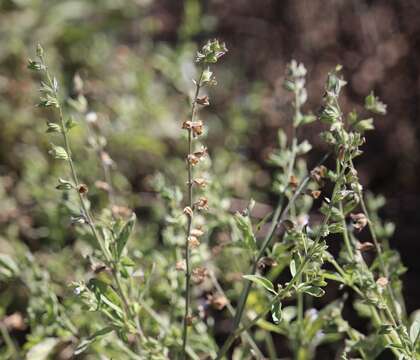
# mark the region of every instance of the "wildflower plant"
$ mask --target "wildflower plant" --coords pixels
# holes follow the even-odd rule
[[[190,312],[190,283],[191,279],[196,283],[201,283],[208,274],[206,269],[202,267],[191,268],[190,257],[190,250],[197,248],[200,244],[199,239],[203,234],[203,229],[193,227],[194,212],[208,210],[209,205],[207,197],[201,196],[196,199],[194,197],[194,188],[205,188],[207,184],[207,180],[194,174],[194,170],[197,166],[207,154],[207,148],[202,145],[198,149],[194,149],[193,141],[202,135],[203,131],[203,121],[198,119],[197,120],[198,108],[209,105],[209,99],[207,95],[200,97],[200,90],[205,87],[213,86],[217,84],[214,74],[210,69],[210,64],[215,64],[227,51],[225,44],[216,40],[206,42],[208,43],[197,53],[196,62],[200,67],[200,74],[197,80],[193,81],[195,85],[195,90],[192,102],[191,115],[190,120],[185,121],[181,126],[188,132],[188,138],[187,171],[188,175],[187,182],[187,205],[183,211],[187,218],[187,226],[185,246],[185,269],[181,262],[178,269],[185,271],[186,286],[185,295],[185,313],[183,323],[183,343],[182,348],[183,356],[186,357],[186,349],[188,338],[188,328],[192,321],[192,316]]]
[[[28,306],[29,325],[37,330],[28,338],[26,357],[31,358],[39,352],[63,346],[57,334],[71,345],[71,356],[138,359],[217,359],[280,358],[275,345],[276,336],[285,337],[295,360],[315,359],[317,347],[328,342],[336,344],[337,357],[344,360],[352,358],[375,359],[387,348],[400,360],[419,359],[419,320],[409,320],[405,310],[400,276],[405,272],[398,253],[388,245],[394,229],[392,223],[382,222],[377,212],[386,201],[367,192],[361,184],[356,166],[357,158],[362,155],[366,132],[374,129],[373,115],[385,115],[386,107],[373,92],[366,97],[363,112],[342,113],[340,95],[346,84],[339,65],[327,75],[321,109],[316,113],[307,111],[306,68],[295,60],[287,66],[284,87],[291,99],[291,115],[286,128],[278,130],[278,147],[269,156],[268,163],[273,169],[272,192],[278,199],[272,211],[255,224],[254,214],[259,202],[251,199],[244,210],[229,214],[231,203],[216,176],[210,176],[207,146],[201,141],[205,133],[205,123],[199,110],[211,104],[205,89],[217,84],[212,68],[227,52],[226,44],[211,39],[196,53],[195,62],[198,68],[189,116],[181,125],[186,141],[186,181],[184,192],[159,173],[150,181],[161,202],[156,211],[163,220],[160,224],[142,224],[140,249],[129,248],[137,238],[133,236],[137,221],[134,212],[121,203],[122,197],[112,183],[116,166],[108,152],[106,139],[98,123],[98,115],[90,110],[80,77],[74,77],[74,97],[65,101],[57,79],[50,70],[42,46],[37,47],[35,60],[29,60],[28,67],[41,77],[39,108],[48,109],[46,129],[52,140],[49,153],[54,160],[64,163],[66,170],[56,181],[56,189],[61,192],[71,226],[83,240],[91,245],[85,252],[85,268],[74,273],[77,279],[72,285],[74,302],[56,294],[48,271],[29,254],[14,260],[10,256],[0,255],[0,277],[21,280],[33,295]],[[101,178],[93,180],[77,170],[82,168],[72,152],[73,128],[81,127],[102,171]],[[302,137],[303,129],[316,122],[326,128],[320,135],[329,151],[315,164],[307,163],[306,158],[313,145]],[[359,316],[369,320],[366,334],[355,328],[343,317],[343,309],[350,306]],[[315,309],[314,300],[323,298],[335,282],[343,294],[320,309]],[[15,345],[5,324],[0,321],[0,331],[8,347],[8,356],[20,357],[21,352]],[[221,322],[230,326],[228,335],[221,339],[215,335]],[[105,208],[91,193],[95,188],[106,194]],[[156,232],[160,229],[162,246],[157,248]],[[330,243],[339,241],[339,252],[331,250]],[[148,237],[153,239],[151,245],[142,243]],[[13,321],[22,325],[20,318],[15,316]]]

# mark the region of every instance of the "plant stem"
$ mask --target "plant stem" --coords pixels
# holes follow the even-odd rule
[[[50,86],[53,90],[57,103],[57,107],[59,115],[59,124],[67,156],[67,162],[69,166],[71,175],[83,214],[90,229],[95,239],[98,244],[105,259],[107,265],[111,267],[112,271],[111,272],[114,280],[117,286],[116,290],[123,303],[125,323],[128,329],[129,318],[134,317],[131,312],[128,299],[122,288],[117,272],[117,268],[112,260],[112,257],[103,240],[99,235],[93,218],[84,197],[78,190],[78,186],[80,184],[76,169],[72,158],[72,154],[70,142],[64,118],[62,107],[57,89],[54,85],[48,70],[44,57],[40,56],[41,61],[45,67],[45,73]],[[142,338],[143,334],[139,325],[137,328],[139,336]]]
[[[359,196],[361,208],[367,219],[368,224],[368,228],[376,250],[379,263],[380,269],[383,275],[391,282],[390,277],[384,262],[382,258],[382,250],[376,235],[373,222],[372,221],[365,203],[363,193],[359,186],[357,189],[357,195]],[[396,324],[401,325],[402,321],[399,313],[395,304],[397,300],[394,293],[392,288],[392,284],[390,283],[386,288],[391,300],[392,311],[395,315],[395,320],[393,315],[391,318]],[[355,169],[352,159],[350,163],[353,170]],[[389,315],[392,315],[391,311]]]
[[[235,313],[234,309],[231,304],[222,288],[213,272],[210,272],[210,277],[216,290],[228,300],[227,305],[228,311],[233,317]],[[242,335],[244,340],[248,342],[255,352],[259,360],[260,359],[264,359],[264,355],[263,354],[254,341],[249,331],[247,331]]]
[[[221,359],[226,353],[238,335],[250,328],[255,324],[262,318],[270,311],[272,306],[276,301],[280,301],[284,298],[289,295],[289,292],[297,281],[305,269],[309,261],[313,256],[317,246],[320,241],[322,237],[322,232],[323,228],[327,225],[331,215],[332,202],[329,207],[329,211],[324,218],[322,223],[317,233],[317,235],[310,249],[291,280],[282,291],[272,298],[265,310],[260,314],[255,317],[251,322],[234,331],[228,338],[220,350],[217,356],[216,360]],[[338,179],[334,187],[333,193],[331,197],[333,199],[335,194],[338,190],[338,185],[339,181]],[[339,176],[339,179],[344,175],[344,171],[342,171]],[[289,206],[287,206],[284,211],[283,214],[288,211]],[[278,222],[281,223],[283,215]],[[295,195],[298,193],[296,191]],[[291,201],[294,199],[292,197]]]
[[[183,322],[182,350],[183,358],[186,359],[187,355],[186,351],[188,332],[188,320],[190,308],[190,284],[191,276],[190,255],[189,242],[192,226],[192,215],[188,215],[188,219],[185,246],[185,255],[186,271],[185,276],[186,280],[185,291],[185,312]],[[187,160],[187,167],[188,179],[187,186],[188,200],[187,198],[188,206],[192,211],[193,207],[193,183],[192,164]],[[197,99],[199,95],[204,69],[202,69],[200,74],[199,79],[196,83],[196,87],[191,110],[191,122],[195,120],[197,108]],[[190,127],[188,130],[188,154],[192,154],[192,143],[193,131]]]
[[[282,210],[284,199],[284,193],[281,194],[279,199],[273,216],[271,225],[269,230],[251,268],[250,274],[254,274],[256,271],[258,262],[264,254],[271,242],[278,226],[283,222],[290,207],[305,188],[310,179],[310,174],[308,174],[298,187],[295,193],[283,211]],[[249,295],[252,284],[250,281],[246,281],[239,299],[233,325],[233,331],[236,331],[242,318],[246,302]],[[331,155],[328,153],[317,163],[316,167],[322,165],[328,158]]]

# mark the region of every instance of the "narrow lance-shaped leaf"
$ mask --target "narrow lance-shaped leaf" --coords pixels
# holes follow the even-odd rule
[[[262,286],[274,294],[276,294],[276,291],[274,290],[274,286],[270,280],[262,276],[258,275],[245,275],[242,277],[253,282],[257,284]]]
[[[249,216],[245,216],[239,213],[236,213],[234,217],[237,226],[240,232],[241,232],[243,243],[246,248],[255,250],[256,248],[256,240],[252,229],[252,225]]]
[[[119,259],[122,253],[133,230],[135,224],[136,218],[135,214],[133,213],[131,217],[123,227],[119,233],[116,239],[116,255],[117,259]]]

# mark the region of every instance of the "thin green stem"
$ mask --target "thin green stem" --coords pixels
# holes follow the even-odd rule
[[[297,198],[305,189],[310,179],[310,173],[302,180],[301,184],[300,184],[284,210],[282,210],[284,199],[284,194],[281,194],[273,216],[270,228],[259,251],[251,268],[250,274],[254,274],[256,271],[258,262],[264,254],[269,245],[270,245],[276,230],[280,224],[284,221],[290,207],[294,203]],[[246,302],[250,292],[252,284],[250,281],[246,281],[239,299],[233,325],[233,332],[238,328],[242,318]],[[328,153],[317,163],[316,167],[322,165],[328,158],[331,155]]]
[[[68,131],[65,122],[61,103],[59,99],[59,95],[49,73],[44,57],[40,56],[41,61],[45,67],[45,73],[49,84],[53,90],[57,103],[57,107],[59,115],[59,123],[64,145],[67,155],[67,162],[69,166],[70,172],[75,188],[83,214],[90,229],[96,241],[99,246],[108,266],[110,266],[113,279],[117,286],[116,290],[123,303],[124,315],[127,329],[129,329],[129,321],[130,317],[134,317],[131,311],[127,297],[123,290],[117,273],[117,269],[112,259],[112,255],[97,231],[95,223],[83,194],[77,189],[80,184],[77,172],[73,161],[70,140],[68,136]],[[137,327],[138,334],[141,338],[143,334],[140,327]],[[139,346],[138,341],[137,344]]]
[[[324,218],[317,233],[316,237],[310,249],[291,280],[277,295],[273,297],[264,311],[258,315],[249,323],[237,329],[228,337],[218,354],[216,360],[221,359],[226,353],[238,335],[255,325],[259,320],[266,316],[271,309],[272,305],[286,297],[290,296],[290,292],[295,283],[296,283],[308,264],[315,252],[318,244],[322,237],[322,232],[326,225],[327,225],[331,215],[332,202],[328,212]],[[339,181],[337,179],[331,198],[334,198],[334,196],[338,190],[338,185]],[[340,179],[344,175],[344,171],[342,171],[339,176]]]
[[[190,290],[191,270],[190,257],[189,240],[191,233],[193,216],[191,213],[188,217],[185,245],[185,258],[186,268],[185,277],[186,281],[185,290],[185,310],[183,322],[182,349],[183,358],[186,359],[187,355],[186,349],[188,338],[188,327],[190,307]],[[187,171],[188,175],[187,190],[188,197],[187,200],[188,206],[192,211],[193,207],[193,172],[191,164],[187,157]],[[199,95],[204,69],[202,69],[198,80],[196,83],[196,87],[191,110],[191,122],[195,120],[197,108],[197,99]],[[192,129],[188,128],[188,155],[192,154],[192,140],[193,136]]]

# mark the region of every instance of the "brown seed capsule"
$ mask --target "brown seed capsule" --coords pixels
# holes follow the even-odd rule
[[[353,214],[353,212],[350,216],[353,222],[353,227],[359,232],[367,225],[368,221],[366,215],[363,213]]]
[[[209,209],[208,204],[208,199],[205,197],[200,197],[197,202],[194,203],[194,206],[199,210],[207,210]]]
[[[199,247],[200,243],[200,241],[196,238],[198,237],[193,236],[189,236],[188,238],[188,242],[189,246],[191,249],[195,249]]]
[[[187,159],[187,160],[190,164],[190,165],[194,166],[198,164],[200,160],[200,158],[193,154],[188,154]]]
[[[86,184],[79,184],[77,187],[78,192],[83,195],[87,193],[88,192],[88,188]]]
[[[190,233],[191,235],[192,236],[198,237],[197,238],[202,236],[205,233],[199,228],[195,228],[197,229],[192,229]]]
[[[374,244],[373,244],[370,242],[365,242],[363,243],[357,243],[356,248],[358,250],[361,252],[366,252],[371,250],[375,248]]]
[[[307,189],[306,194],[310,196],[314,199],[318,199],[320,196],[321,195],[321,191],[319,190],[308,190]]]
[[[110,185],[104,181],[98,180],[96,181],[95,182],[95,187],[100,190],[107,192],[111,191],[110,190]]]
[[[107,152],[103,151],[102,150],[100,154],[101,160],[104,164],[108,166],[112,166],[114,163],[114,162]]]
[[[389,281],[386,277],[382,277],[378,278],[376,282],[378,286],[383,287],[381,288],[385,288],[388,285]]]
[[[216,294],[214,295],[210,295],[208,298],[209,302],[213,308],[220,311],[221,310],[228,304],[228,301],[226,297],[220,294]]]
[[[195,284],[201,284],[208,276],[208,272],[206,268],[202,267],[198,267],[192,270],[192,279]]]
[[[185,272],[186,270],[186,261],[184,260],[180,260],[176,262],[175,268],[177,271],[181,271]]]
[[[293,221],[287,219],[283,221],[283,226],[285,227],[288,232],[293,230],[295,227],[295,225]]]
[[[111,211],[115,218],[126,218],[130,217],[133,213],[133,211],[129,208],[125,206],[118,205],[114,205],[111,207]]]
[[[202,178],[195,178],[197,179],[193,179],[193,183],[198,186],[202,188],[205,188],[206,187],[208,183],[207,180],[206,180]]]
[[[260,270],[265,270],[266,268],[270,268],[278,265],[277,264],[276,260],[270,257],[262,257],[258,262],[258,264],[257,265]]]
[[[289,185],[294,189],[296,189],[298,186],[298,178],[296,176],[292,175],[289,180]]]
[[[184,208],[183,211],[184,214],[190,217],[193,217],[193,210],[189,207],[188,206]]]
[[[193,322],[194,317],[190,315],[187,315],[185,318],[186,324],[189,326],[191,326]]]
[[[15,330],[21,331],[26,329],[27,326],[21,313],[17,312],[5,317],[3,321],[3,323],[6,327],[7,329],[12,331]]]
[[[203,132],[203,124],[201,120],[196,121],[191,123],[191,128],[193,133],[193,137],[195,137],[200,136]]]
[[[208,96],[204,96],[202,97],[197,97],[196,102],[200,105],[204,106],[208,106],[209,104],[209,98]]]
[[[321,165],[316,167],[311,171],[311,175],[312,179],[321,184],[327,173],[327,169],[325,166]]]
[[[202,158],[206,156],[208,152],[208,151],[207,147],[203,146],[200,149],[200,150],[194,152],[193,155],[201,159]]]

